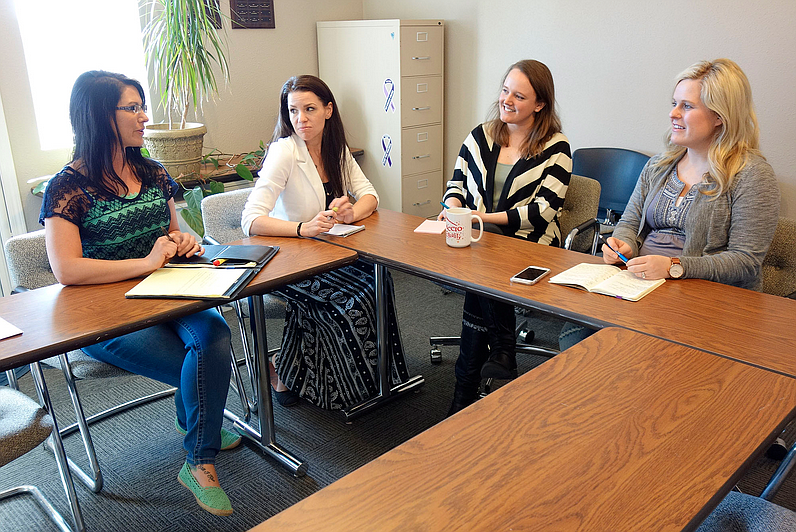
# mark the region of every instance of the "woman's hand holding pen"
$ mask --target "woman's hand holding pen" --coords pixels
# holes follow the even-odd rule
[[[632,250],[629,244],[613,237],[604,238],[602,237],[605,243],[602,248],[604,262],[610,264],[625,263],[628,271],[632,272],[638,277],[643,279],[654,280],[669,277],[669,269],[671,262],[670,258],[658,255],[648,255],[632,258]]]
[[[200,256],[204,253],[204,249],[197,242],[193,234],[176,231],[169,232],[164,228],[162,228],[165,237],[178,246],[177,247],[176,255],[190,257],[195,255]]]
[[[152,249],[146,258],[149,262],[151,272],[161,267],[173,257],[177,254],[178,247],[176,242],[169,237],[171,236],[162,236],[157,239]]]
[[[604,242],[602,247],[603,259],[606,264],[614,264],[627,263],[632,255],[632,249],[630,245],[620,240],[613,237],[608,237],[607,239],[601,236]]]
[[[447,208],[456,208],[462,206],[459,200],[455,198],[448,198],[444,204]],[[437,218],[438,221],[445,221],[445,208],[444,208],[439,214]]]
[[[311,221],[302,223],[301,230],[301,235],[305,237],[314,237],[331,229],[335,223],[334,216],[335,212],[332,209],[319,212]]]
[[[330,203],[329,207],[333,212],[333,216],[336,221],[340,223],[349,224],[354,221],[354,209],[347,196],[333,199]]]

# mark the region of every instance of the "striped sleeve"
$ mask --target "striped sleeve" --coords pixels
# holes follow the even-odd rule
[[[452,198],[458,199],[462,205],[478,210],[481,198],[485,197],[486,184],[486,172],[482,154],[482,145],[486,144],[482,128],[478,126],[468,135],[460,149],[457,159],[452,179],[446,183],[446,191],[443,197],[443,201]]]
[[[520,174],[515,176],[506,204],[513,206],[507,209],[510,230],[518,237],[549,245],[560,245],[561,239],[559,217],[570,180],[572,163],[569,143],[564,135],[558,133],[547,144],[544,152],[534,159],[521,161],[517,165],[524,164]]]

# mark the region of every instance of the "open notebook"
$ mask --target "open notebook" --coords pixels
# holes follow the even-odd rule
[[[205,256],[188,259],[183,259],[167,264],[152,273],[125,294],[126,298],[164,298],[226,300],[233,299],[279,250],[279,246],[207,246]]]
[[[564,285],[584,289],[590,292],[597,293],[631,301],[638,301],[664,283],[666,279],[648,280],[638,278],[635,274],[611,265],[603,264],[597,264],[581,263],[551,278],[549,283]]]
[[[336,224],[331,228],[332,229],[322,234],[328,234],[328,235],[345,237],[363,230],[366,229],[364,225],[337,224]]]

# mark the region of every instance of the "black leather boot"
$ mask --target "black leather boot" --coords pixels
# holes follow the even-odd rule
[[[449,417],[462,410],[476,401],[478,394],[478,387],[471,387],[462,385],[457,382],[455,388],[453,401],[447,414],[446,417]]]
[[[516,358],[513,353],[511,355],[504,353],[495,353],[482,365],[481,375],[483,378],[504,379],[513,379],[518,377],[517,369]]]
[[[517,366],[515,352],[515,313],[514,306],[483,298],[482,305],[484,309],[484,319],[488,332],[491,355],[487,361],[481,366],[481,378],[506,379],[512,379],[517,377]]]

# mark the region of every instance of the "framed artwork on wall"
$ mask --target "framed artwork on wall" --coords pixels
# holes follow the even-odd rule
[[[275,28],[274,8],[274,4],[273,0],[230,0],[230,13],[233,29]]]

